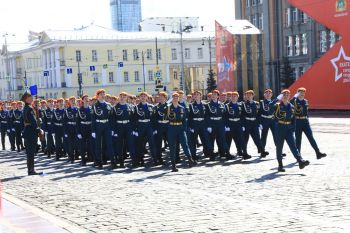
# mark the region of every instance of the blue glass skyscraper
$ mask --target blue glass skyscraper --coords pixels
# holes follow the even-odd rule
[[[139,24],[141,21],[141,0],[110,0],[111,16],[113,29],[120,31],[139,31]]]

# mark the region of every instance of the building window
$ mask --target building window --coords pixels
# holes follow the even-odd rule
[[[257,26],[257,19],[256,15],[253,15],[252,18],[252,24],[255,26]]]
[[[262,12],[259,16],[259,27],[262,31],[263,29],[263,14]]]
[[[154,75],[152,70],[149,70],[148,73],[148,80],[150,81],[154,81]]]
[[[287,8],[285,13],[286,27],[289,27],[291,24],[291,8]]]
[[[329,38],[329,45],[331,49],[335,44],[336,42],[336,33],[332,31],[330,31]]]
[[[190,48],[185,48],[185,59],[191,59],[190,52]]]
[[[293,8],[292,18],[292,22],[294,23],[298,21],[298,9],[297,8]]]
[[[153,59],[152,56],[152,49],[147,49],[147,58],[148,60],[152,60]]]
[[[260,4],[263,4],[263,0],[258,0],[259,5]]]
[[[127,50],[124,49],[123,51],[122,49],[123,61],[127,61],[128,59],[128,57]]]
[[[93,80],[94,84],[98,84],[99,82],[99,80],[98,73],[93,73]]]
[[[303,76],[305,71],[304,72],[304,67],[299,67],[299,77],[298,78],[302,76]]]
[[[203,48],[199,48],[197,49],[198,59],[203,59]]]
[[[307,16],[304,12],[300,11],[299,12],[299,16],[300,22],[304,24],[305,23],[307,22]]]
[[[135,82],[139,82],[140,81],[139,76],[139,71],[135,71],[134,74],[134,80]]]
[[[124,82],[129,82],[129,72],[125,71],[124,74]]]
[[[133,57],[134,61],[140,60],[139,59],[139,54],[137,49],[133,49]]]
[[[288,36],[286,42],[287,40],[286,48],[287,46],[287,56],[293,56],[293,38],[292,36]]]
[[[296,56],[300,55],[300,39],[298,35],[297,35],[295,36],[294,37],[294,55]]]
[[[97,51],[96,50],[92,50],[92,60],[93,62],[97,62],[98,58],[97,57]]]
[[[108,60],[109,61],[113,61],[113,54],[112,50],[107,50]]]
[[[257,4],[257,0],[252,0],[252,4],[251,2],[252,6],[255,6]]]
[[[77,61],[81,62],[81,51],[80,50],[76,50],[76,61],[79,62]]]
[[[252,0],[246,0],[246,6],[249,7],[250,7],[250,1]]]
[[[174,48],[172,50],[171,48],[172,56],[172,60],[177,60],[177,50],[178,49]]]
[[[327,32],[325,31],[320,31],[320,51],[321,53],[325,53],[327,50]]]
[[[162,58],[161,49],[159,48],[158,47],[157,52],[158,60],[162,60]]]
[[[109,83],[114,83],[114,72],[109,72]]]
[[[308,54],[308,48],[307,35],[308,34],[304,33],[301,35],[301,39],[302,51],[301,51],[303,55],[304,55]]]
[[[174,80],[178,80],[178,73],[179,72],[175,71],[174,70],[173,75]]]

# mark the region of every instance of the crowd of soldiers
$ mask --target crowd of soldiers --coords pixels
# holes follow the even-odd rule
[[[290,90],[283,90],[277,98],[273,99],[272,89],[265,90],[263,100],[254,102],[254,91],[249,90],[244,93],[243,100],[239,101],[240,97],[238,92],[232,92],[220,93],[217,89],[208,94],[204,101],[200,91],[195,91],[190,95],[185,96],[183,91],[174,92],[169,99],[167,93],[161,92],[153,97],[145,92],[140,93],[138,97],[132,96],[125,92],[121,92],[118,97],[109,95],[101,88],[92,99],[85,95],[80,98],[36,100],[27,91],[19,102],[0,102],[1,141],[3,150],[5,150],[5,137],[8,136],[12,151],[26,150],[28,161],[28,175],[34,175],[38,174],[34,169],[34,155],[40,150],[49,157],[54,156],[57,161],[66,158],[71,164],[80,158],[82,166],[86,166],[88,162],[93,162],[93,167],[100,168],[110,163],[109,169],[124,168],[126,159],[130,156],[130,166],[134,168],[145,165],[145,156],[149,154],[152,167],[164,165],[166,146],[169,150],[172,171],[178,171],[177,164],[181,161],[180,154],[180,145],[185,156],[189,167],[195,166],[200,159],[207,158],[211,161],[215,161],[218,156],[230,160],[240,157],[244,160],[252,159],[246,148],[251,135],[261,159],[269,155],[265,148],[269,131],[271,131],[276,148],[276,153],[278,164],[278,171],[284,172],[283,161],[283,145],[286,141],[293,155],[297,160],[300,170],[309,165],[309,161],[303,159],[300,154],[302,134],[304,132],[315,151],[317,160],[327,155],[321,153],[313,136],[308,117],[308,102],[305,98],[306,88],[299,88],[297,93],[291,98]],[[236,156],[229,153],[233,141],[237,151]],[[203,153],[197,153],[198,147],[203,147]],[[216,142],[218,151],[213,150]]]

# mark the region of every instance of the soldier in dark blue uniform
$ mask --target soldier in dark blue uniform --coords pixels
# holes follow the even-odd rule
[[[67,146],[68,160],[69,162],[74,163],[75,159],[74,149],[75,147],[76,139],[77,135],[76,131],[77,113],[77,109],[73,106],[76,100],[76,98],[74,97],[70,97],[69,100],[68,108],[66,108],[64,116],[64,136],[66,139]]]
[[[226,109],[226,121],[227,141],[229,148],[231,147],[232,139],[234,140],[236,147],[238,156],[242,156],[243,160],[246,160],[251,158],[251,157],[247,152],[247,147],[243,139],[244,134],[243,133],[241,119],[241,113],[242,111],[241,106],[238,102],[239,94],[238,92],[232,92],[228,93],[227,94],[228,100],[229,102],[225,105]]]
[[[96,93],[97,101],[92,108],[93,112],[92,117],[92,136],[95,141],[95,151],[94,166],[99,168],[103,168],[102,159],[102,147],[104,143],[107,157],[111,160],[111,167],[115,167],[116,162],[113,155],[112,140],[112,135],[114,135],[112,128],[112,121],[111,123],[113,111],[112,107],[109,103],[105,102],[105,94],[106,96],[105,90],[99,89]]]
[[[135,108],[135,113],[136,133],[135,131],[137,149],[136,150],[138,162],[142,167],[144,164],[144,150],[146,142],[148,142],[153,165],[156,165],[157,158],[156,157],[155,141],[154,140],[155,131],[153,128],[154,124],[155,123],[151,121],[154,120],[153,113],[154,115],[154,106],[147,103],[148,95],[145,91],[140,94],[140,102]]]
[[[198,156],[196,155],[197,143],[198,136],[199,136],[203,146],[203,152],[205,157],[209,157],[210,153],[214,150],[214,146],[209,139],[209,135],[207,130],[206,117],[206,110],[205,105],[202,101],[202,93],[199,91],[194,91],[193,96],[194,102],[189,105],[189,119],[188,117],[189,125],[189,129],[191,138],[190,143],[190,149],[192,157],[194,161],[198,161]]]
[[[167,131],[169,120],[168,121],[166,114],[167,106],[167,102],[168,94],[164,92],[160,92],[159,95],[159,102],[155,108],[155,128],[157,132],[156,135],[156,149],[157,165],[163,165],[162,150],[162,142],[166,140],[167,140]]]
[[[309,106],[308,102],[305,98],[306,90],[305,88],[299,88],[295,96],[291,99],[291,103],[292,103],[295,109],[296,127],[295,135],[296,137],[296,144],[299,151],[301,150],[302,133],[306,133],[305,134],[314,150],[316,154],[316,158],[319,159],[328,156],[324,153],[320,152],[320,150],[314,138],[311,127],[309,122],[308,111],[308,106]]]
[[[40,107],[38,109],[40,121],[40,123],[39,127],[44,131],[43,119],[45,114],[45,112],[47,108],[47,101],[45,100],[41,100],[40,103]],[[43,137],[41,141],[41,147],[44,154],[47,154],[47,142],[46,137]]]
[[[132,105],[127,103],[128,95],[126,92],[121,92],[119,96],[119,102],[113,109],[113,122],[114,136],[113,138],[114,152],[118,158],[114,158],[119,164],[121,168],[125,167],[124,161],[125,161],[124,151],[123,150],[126,146],[130,154],[132,164],[133,168],[137,166],[137,159],[135,149],[135,145],[133,131],[135,122],[134,121],[134,109]]]
[[[178,170],[176,166],[176,142],[179,141],[186,157],[188,158],[189,166],[191,167],[197,163],[193,161],[191,156],[188,144],[185,125],[186,120],[185,119],[185,109],[179,103],[179,94],[175,92],[172,96],[172,103],[168,105],[166,112],[167,117],[169,121],[168,130],[168,139],[170,152],[170,156],[172,165],[172,171],[177,172]]]
[[[242,119],[244,130],[244,138],[246,146],[248,145],[249,137],[250,136],[251,136],[258,150],[258,153],[260,153],[262,158],[269,154],[262,148],[262,145],[259,132],[258,115],[260,107],[260,103],[253,100],[254,95],[254,91],[253,90],[249,90],[245,92],[246,99],[247,100],[242,102]]]
[[[218,146],[219,152],[224,154],[219,155],[222,157],[226,157],[228,159],[233,159],[234,157],[230,154],[228,144],[227,146],[225,135],[225,123],[224,118],[226,109],[224,104],[218,101],[218,97],[220,96],[220,92],[218,90],[214,90],[212,93],[211,100],[206,106],[207,106],[206,112],[207,130],[211,135],[211,137],[216,139]],[[210,153],[210,161],[214,161],[215,159],[215,155],[213,151],[213,149]]]
[[[7,103],[0,102],[0,126],[1,136],[2,150],[4,150],[6,149],[5,144],[5,140],[6,134],[8,127],[8,113],[5,106],[6,104]]]
[[[11,102],[10,107],[8,111],[8,128],[7,130],[11,147],[11,151],[15,151],[16,150],[15,137],[14,118],[14,112],[16,109],[16,102]]]
[[[54,142],[53,137],[54,131],[53,127],[54,109],[54,104],[52,99],[50,99],[46,102],[48,103],[48,108],[44,111],[42,112],[43,116],[42,120],[43,122],[42,129],[44,130],[46,138],[47,145],[46,150],[49,159],[53,153],[54,155]]]
[[[62,157],[64,156],[63,145],[64,131],[64,127],[63,125],[65,110],[63,106],[63,101],[65,101],[61,98],[57,100],[57,107],[54,111],[53,124],[53,132],[54,132],[53,136],[55,139],[56,159],[57,161]]]
[[[23,113],[23,102],[19,101],[18,103],[17,101],[17,108],[13,113],[13,126],[15,130],[15,138],[17,150],[19,152],[24,149],[22,137],[22,133],[24,128]]]
[[[82,105],[77,111],[77,138],[79,139],[79,143],[81,159],[81,164],[82,166],[86,166],[87,160],[92,161],[94,146],[93,148],[92,138],[91,133],[92,135],[92,109],[90,105],[89,107],[89,98],[86,94],[82,98]]]
[[[33,99],[30,93],[29,92],[25,92],[22,97],[21,100],[25,102],[25,105],[23,110],[24,128],[23,134],[26,151],[27,157],[27,161],[28,175],[39,175],[43,173],[37,173],[34,169],[34,157],[36,150],[37,145],[38,135],[43,135],[42,131],[39,127],[37,123],[37,115],[31,106]]]
[[[273,111],[273,107],[277,101],[277,99],[273,100],[272,101],[272,97],[273,93],[271,89],[266,89],[264,93],[264,100],[260,101],[259,122],[260,123],[259,127],[261,130],[261,137],[262,151],[265,151],[266,143],[269,130],[271,130],[274,142],[275,142],[275,129],[274,131],[275,125],[275,121]],[[262,157],[266,157],[267,154],[268,156],[268,152],[266,152],[261,154]]]
[[[282,101],[275,104],[274,110],[274,114],[277,122],[276,123],[275,133],[276,139],[276,152],[278,163],[278,171],[285,172],[283,165],[282,158],[282,153],[284,142],[286,141],[293,155],[297,161],[300,169],[303,169],[304,167],[309,165],[309,161],[303,160],[301,156],[299,151],[296,146],[294,134],[295,128],[295,114],[293,105],[289,102],[290,92],[289,90],[283,90],[281,95],[277,98]]]

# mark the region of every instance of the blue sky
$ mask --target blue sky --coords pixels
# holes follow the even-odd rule
[[[0,6],[0,31],[1,35],[7,32],[16,36],[7,38],[9,43],[21,42],[25,41],[29,30],[36,31],[42,31],[48,29],[71,29],[79,27],[83,25],[88,25],[92,22],[98,25],[107,27],[111,27],[110,13],[109,8],[109,0],[2,0]],[[207,0],[142,0],[142,14],[143,18],[154,17],[197,16],[201,18],[202,24],[207,24],[218,18],[230,18],[234,19],[234,0],[217,0],[213,1]],[[2,35],[0,38],[1,45],[3,41]]]

